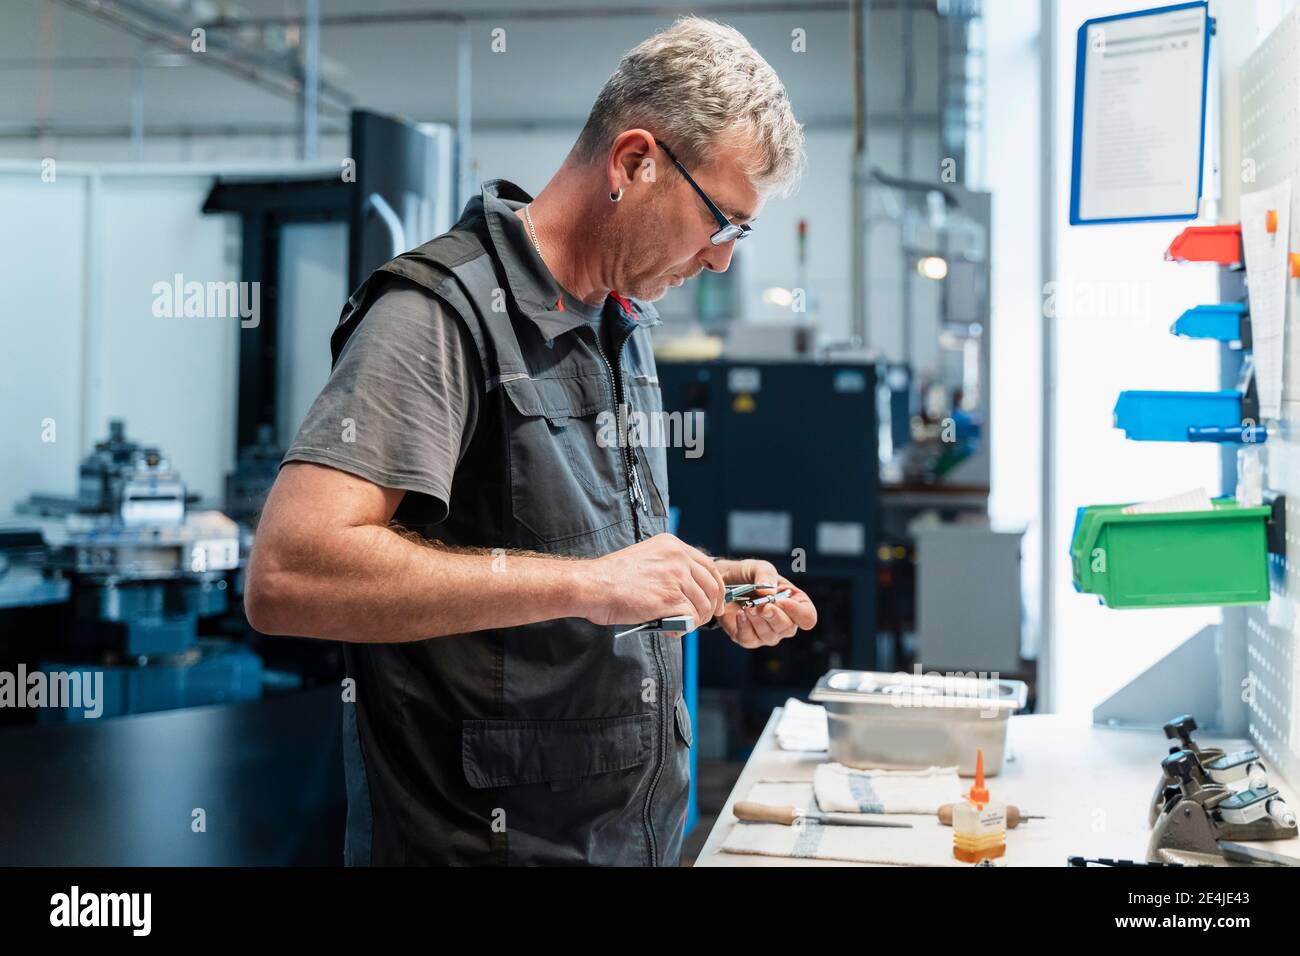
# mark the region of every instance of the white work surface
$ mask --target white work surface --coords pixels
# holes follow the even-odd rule
[[[1160,732],[1105,728],[1052,715],[1012,716],[1008,731],[1008,758],[999,774],[985,781],[992,795],[1030,814],[1042,814],[1049,819],[1025,821],[1008,833],[1005,865],[1064,866],[1070,855],[1144,860],[1148,838],[1147,811],[1170,742]],[[775,709],[694,865],[699,866],[829,866],[862,865],[837,861],[738,854],[720,849],[733,827],[752,825],[739,823],[732,812],[733,804],[746,798],[753,784],[765,779],[812,780],[816,765],[830,760],[826,753],[782,751],[776,744],[775,729],[783,709]],[[1200,746],[1221,746],[1230,751],[1250,746],[1247,740],[1217,738],[1199,731],[1193,737]],[[1300,838],[1256,844],[1272,851],[1300,858]],[[1270,767],[1270,781],[1293,808],[1298,806],[1294,792]],[[908,816],[918,826],[940,826],[937,820]]]

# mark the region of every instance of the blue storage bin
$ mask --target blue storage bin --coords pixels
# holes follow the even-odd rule
[[[1241,321],[1246,312],[1245,303],[1200,304],[1186,311],[1173,323],[1170,330],[1173,334],[1185,337],[1215,340],[1228,343],[1241,341]]]
[[[1130,440],[1187,442],[1190,428],[1239,428],[1242,422],[1242,394],[1234,389],[1211,392],[1143,391],[1125,391],[1120,393],[1114,411],[1114,423]]]

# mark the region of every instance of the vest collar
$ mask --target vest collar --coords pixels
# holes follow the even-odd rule
[[[504,270],[511,294],[518,308],[549,339],[586,324],[587,320],[582,314],[563,308],[562,291],[537,254],[525,225],[514,212],[533,199],[518,186],[503,179],[495,179],[484,183],[479,197],[471,199],[462,218],[473,215],[475,203],[480,205],[498,260]],[[639,324],[649,328],[660,324],[658,313],[650,303],[635,299],[625,300],[631,302],[634,310],[632,318]]]

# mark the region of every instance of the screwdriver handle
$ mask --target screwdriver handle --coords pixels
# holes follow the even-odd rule
[[[1009,804],[1006,807],[1006,821],[1008,830],[1016,828],[1025,817],[1017,806]],[[940,823],[945,826],[952,826],[955,804],[949,803],[940,806],[938,810],[938,818]]]
[[[750,822],[770,822],[789,826],[795,824],[800,815],[799,811],[793,806],[774,806],[746,801],[736,803],[733,807],[733,813],[738,819]]]

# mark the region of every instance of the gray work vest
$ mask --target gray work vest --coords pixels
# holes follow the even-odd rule
[[[344,746],[349,802],[346,862],[377,863],[678,865],[687,801],[691,728],[683,697],[680,641],[641,633],[614,639],[616,628],[567,619],[402,644],[346,644],[347,674],[356,681],[356,704],[344,704]],[[498,549],[494,573],[510,574],[510,548],[573,557],[599,557],[666,530],[668,500],[665,449],[608,440],[621,404],[632,413],[659,413],[662,405],[648,327],[659,323],[651,305],[610,296],[604,320],[612,323],[610,349],[584,317],[567,310],[513,210],[531,199],[518,186],[495,180],[485,185],[451,231],[381,266],[350,298],[332,342],[335,358],[378,292],[397,275],[425,288],[464,324],[477,349],[483,388],[477,425],[454,475],[446,520],[422,527],[415,512],[394,516],[409,528],[449,544]]]

